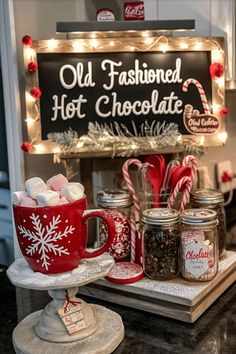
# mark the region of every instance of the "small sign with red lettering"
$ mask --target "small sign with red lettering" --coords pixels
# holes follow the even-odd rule
[[[63,307],[58,309],[58,313],[68,332],[71,335],[75,334],[86,327],[86,325],[83,314],[81,308],[81,304],[76,297],[72,298],[74,299],[70,298],[69,302],[67,301],[66,300]]]
[[[144,2],[142,1],[133,1],[131,2],[125,2],[124,5],[124,19],[130,21],[140,21],[144,20]]]
[[[195,240],[187,244],[184,248],[184,254],[183,254],[185,266],[185,271],[191,274],[195,277],[197,278],[201,276],[208,271],[209,265],[208,266],[209,251],[208,246],[204,245],[201,241]]]

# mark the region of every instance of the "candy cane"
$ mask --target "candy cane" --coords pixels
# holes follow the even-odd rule
[[[184,157],[182,164],[184,166],[189,166],[191,169],[191,177],[193,183],[196,176],[197,171],[197,167],[198,163],[196,157],[192,155],[187,155],[189,156]]]
[[[140,213],[140,203],[134,189],[133,184],[130,178],[129,171],[128,173],[129,166],[133,164],[139,167],[140,169],[142,166],[142,162],[137,159],[128,159],[124,164],[122,167],[122,171],[124,179],[126,183],[126,185],[131,195],[134,206],[137,213]],[[131,235],[131,262],[135,262],[136,254],[136,231],[137,233],[135,220],[132,216],[130,219]]]
[[[186,92],[188,91],[188,87],[191,83],[195,85],[197,88],[199,92],[201,99],[202,104],[204,109],[204,113],[206,114],[210,114],[210,110],[208,104],[205,92],[202,86],[198,80],[191,78],[189,79],[188,79],[183,83],[182,88],[183,91]]]
[[[180,212],[183,212],[187,203],[189,199],[190,193],[192,186],[192,181],[190,177],[186,177],[186,176],[180,179],[176,185],[169,199],[168,203],[168,207],[171,208],[172,208],[178,194],[182,187],[184,186],[184,189],[181,202],[180,205],[180,209],[179,207]]]
[[[140,212],[140,203],[137,196],[135,191],[133,187],[133,184],[130,178],[129,171],[128,173],[129,166],[133,164],[137,166],[140,168],[142,167],[142,163],[140,160],[136,159],[128,159],[123,165],[122,170],[123,176],[126,183],[126,185],[132,197],[133,202],[136,210],[138,212]]]

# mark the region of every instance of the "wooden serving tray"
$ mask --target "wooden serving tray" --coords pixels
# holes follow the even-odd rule
[[[130,307],[187,322],[192,323],[196,321],[204,312],[229,286],[233,284],[236,279],[236,252],[228,251],[220,261],[219,270],[217,275],[212,281],[206,282],[189,282],[181,277],[168,281],[156,281],[146,278],[135,283],[123,285],[111,283],[103,278],[80,288],[80,294],[122,305]]]

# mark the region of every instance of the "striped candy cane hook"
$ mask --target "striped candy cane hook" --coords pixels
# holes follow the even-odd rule
[[[122,171],[125,182],[129,192],[130,192],[135,209],[138,214],[140,214],[140,203],[133,186],[128,170],[130,165],[134,164],[140,168],[142,167],[142,163],[140,160],[136,159],[128,159],[124,164],[122,168]],[[130,219],[131,233],[131,262],[135,262],[136,256],[136,232],[137,234],[135,218],[131,217]],[[140,264],[142,264],[141,260],[140,259]]]
[[[202,86],[198,80],[191,78],[189,79],[188,79],[183,83],[182,88],[183,91],[186,92],[188,91],[188,87],[191,83],[195,85],[197,88],[201,98],[202,106],[203,104],[204,113],[207,114],[211,115],[210,111],[206,96],[205,92]]]
[[[169,199],[168,206],[168,208],[172,208],[176,199],[177,196],[181,188],[184,186],[184,190],[183,192],[181,201],[179,209],[180,212],[183,212],[187,203],[189,199],[190,193],[192,186],[192,179],[189,177],[182,177],[178,182],[175,187]]]
[[[193,155],[188,155],[184,157],[182,164],[184,166],[189,166],[191,169],[191,177],[193,183],[196,176],[197,171],[197,167],[198,163],[196,157]]]

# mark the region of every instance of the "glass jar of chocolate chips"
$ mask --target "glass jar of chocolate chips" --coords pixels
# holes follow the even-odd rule
[[[167,208],[154,208],[152,209],[148,209],[143,212],[142,224],[143,226],[142,230],[143,246],[144,267],[144,271],[147,277],[157,280],[166,280],[174,278],[180,273],[180,240],[179,217],[179,212],[175,210]]]
[[[217,225],[218,232],[219,256],[222,256],[226,248],[226,219],[224,207],[224,195],[220,192],[216,190],[212,189],[199,189],[191,192],[190,201],[191,207],[196,208],[205,208],[213,210],[216,212],[218,221],[218,227]]]

